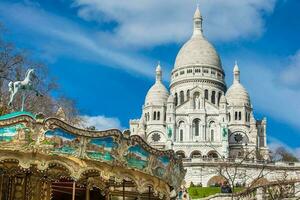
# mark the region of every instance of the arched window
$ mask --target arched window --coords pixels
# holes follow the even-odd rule
[[[239,120],[241,120],[241,112],[239,112]]]
[[[201,152],[196,150],[194,151],[190,154],[190,158],[200,158],[201,156]]]
[[[180,120],[178,128],[179,132],[179,141],[183,141],[184,139],[184,134],[185,124],[182,120],[181,122]]]
[[[189,100],[190,96],[190,90],[187,90],[187,100]]]
[[[216,138],[215,137],[216,123],[213,121],[212,120],[209,124],[209,133],[208,131],[209,136],[209,140],[212,142],[214,142]]]
[[[154,111],[153,120],[156,120],[156,111]]]
[[[175,103],[174,101],[176,107],[178,104],[178,95],[179,94],[175,93],[175,101],[174,99]]]
[[[180,129],[180,141],[183,141],[183,131],[184,130]]]
[[[205,99],[208,100],[208,90],[206,88],[205,93]]]
[[[250,122],[250,113],[248,113],[248,122]]]
[[[230,123],[231,119],[231,114],[229,112],[228,116],[228,120]]]
[[[157,120],[160,120],[160,112],[158,110],[157,115]]]
[[[193,122],[192,126],[193,130],[193,135],[195,136],[199,136],[200,134],[200,119],[196,118],[198,119],[194,119]]]
[[[222,97],[222,93],[220,91],[218,94],[218,104],[219,106],[221,95]]]
[[[208,152],[207,156],[210,158],[218,158],[218,153],[215,151],[211,151],[209,152]]]
[[[216,102],[215,103],[216,98],[216,92],[214,91],[212,91],[211,97],[211,101],[214,105]]]
[[[235,120],[239,119],[238,118],[238,112],[235,112]]]
[[[211,142],[214,142],[214,130],[212,128],[210,138]]]
[[[176,154],[178,157],[185,158],[186,157],[184,152],[182,151],[177,151]]]
[[[183,104],[184,100],[184,92],[182,91],[180,91],[180,105]]]

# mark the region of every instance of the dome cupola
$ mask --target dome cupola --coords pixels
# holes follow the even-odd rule
[[[178,53],[175,62],[174,67],[172,71],[171,82],[171,88],[177,83],[182,81],[197,82],[213,81],[220,85],[220,88],[224,88],[224,92],[226,87],[224,79],[225,74],[224,73],[219,55],[211,43],[204,37],[202,25],[203,19],[200,12],[199,7],[197,7],[193,19],[193,23],[194,25],[192,37],[184,44]]]
[[[248,93],[244,86],[240,83],[240,71],[237,63],[236,61],[233,72],[234,78],[233,83],[226,93],[226,97],[228,104],[232,106],[234,105],[243,106],[245,105],[250,107],[251,103],[250,102],[250,98]]]
[[[169,96],[169,94],[165,86],[163,85],[162,80],[162,72],[160,64],[158,64],[156,68],[156,79],[155,83],[149,90],[146,96],[145,103],[144,107],[145,106],[154,105],[163,105],[166,103]]]

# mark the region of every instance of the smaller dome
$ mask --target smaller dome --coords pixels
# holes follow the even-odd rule
[[[167,102],[169,95],[169,94],[166,88],[163,84],[161,80],[162,74],[162,72],[160,64],[158,64],[158,65],[156,68],[156,81],[154,85],[150,88],[146,96],[145,102],[145,106],[152,105],[162,105]]]
[[[250,99],[250,97],[247,91],[244,86],[240,83],[240,71],[236,61],[233,72],[234,76],[234,80],[232,86],[227,90],[226,95],[227,102],[231,105],[244,105],[251,106]]]
[[[227,90],[226,95],[227,102],[231,105],[246,105],[250,106],[250,99],[249,95],[247,91],[242,84],[238,83],[235,83]]]

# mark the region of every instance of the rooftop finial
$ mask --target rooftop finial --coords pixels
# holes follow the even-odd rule
[[[234,77],[234,83],[237,82],[239,83],[240,81],[240,70],[239,69],[237,60],[236,59],[233,71]]]
[[[197,6],[194,16],[194,31],[193,36],[198,35],[202,35],[202,18],[199,7],[199,4],[197,4]]]
[[[162,72],[160,64],[160,61],[158,61],[158,64],[156,68],[156,82],[160,81],[158,82],[160,82],[162,78]]]

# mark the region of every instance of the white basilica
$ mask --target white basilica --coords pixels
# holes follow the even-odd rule
[[[218,54],[212,44],[207,40],[203,34],[202,25],[202,17],[198,8],[193,17],[194,25],[194,30],[192,36],[183,46],[178,53],[171,76],[170,89],[170,93],[162,83],[162,72],[160,64],[156,69],[156,79],[155,84],[151,87],[146,96],[141,118],[136,120],[130,120],[130,126],[131,134],[137,134],[144,138],[153,146],[157,148],[168,149],[173,149],[176,153],[184,158],[207,157],[237,158],[246,155],[254,159],[268,159],[268,150],[266,142],[266,119],[260,120],[256,120],[253,114],[253,110],[248,92],[240,82],[240,71],[236,62],[233,69],[234,80],[228,90],[224,79],[225,74]]]

